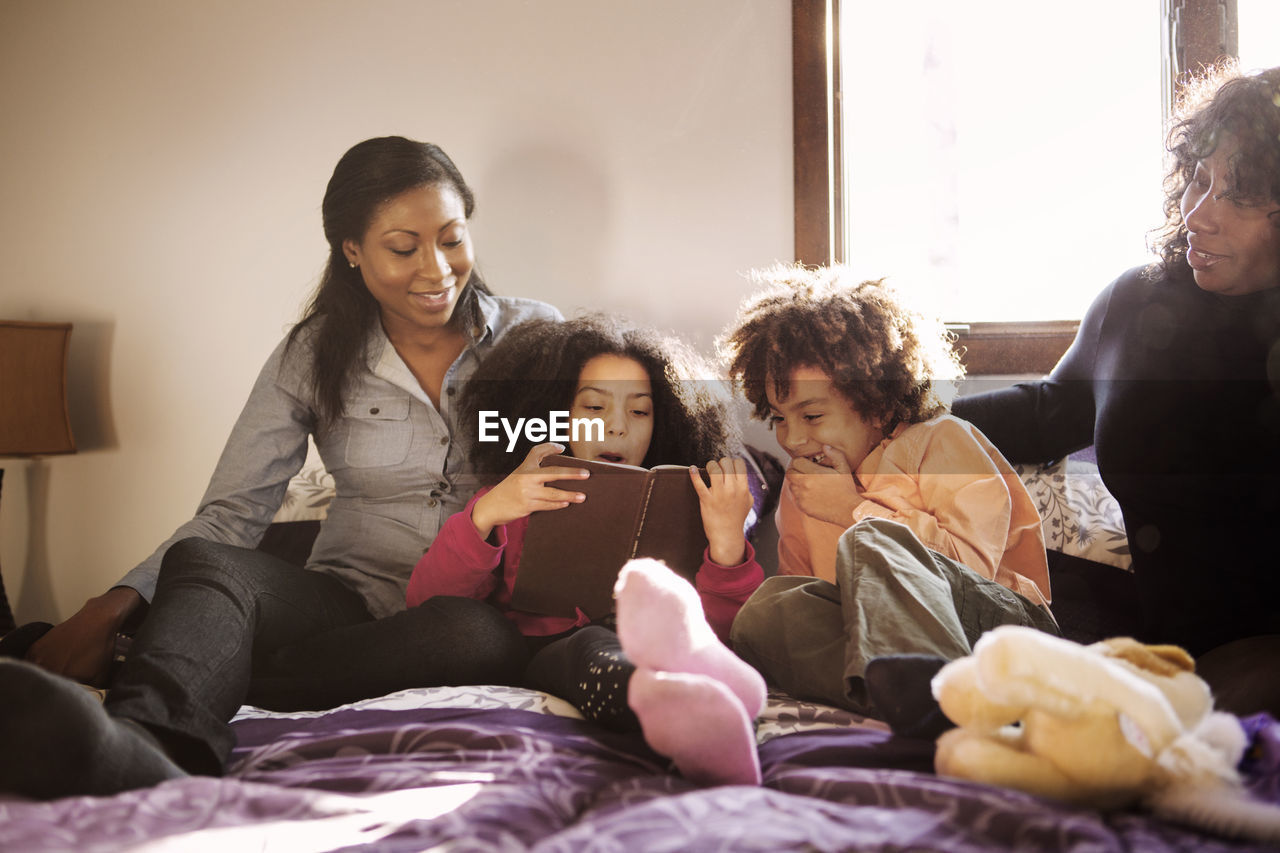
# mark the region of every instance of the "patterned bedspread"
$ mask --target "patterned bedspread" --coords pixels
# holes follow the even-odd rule
[[[240,741],[225,778],[187,778],[109,798],[70,798],[47,803],[0,799],[0,851],[148,851],[515,850],[684,851],[1088,849],[1093,850],[1236,850],[1249,848],[1132,813],[1107,815],[1070,808],[1007,790],[939,778],[931,773],[932,743],[892,737],[880,724],[833,709],[773,696],[758,731],[764,786],[696,789],[682,779],[637,736],[614,735],[580,719],[570,706],[544,694],[512,688],[444,688],[405,692],[320,713],[280,715],[246,707],[233,723]]]

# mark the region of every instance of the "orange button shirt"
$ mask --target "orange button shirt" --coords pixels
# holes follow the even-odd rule
[[[854,472],[864,499],[851,514],[849,525],[841,526],[805,514],[797,504],[788,482],[784,483],[777,514],[780,574],[812,575],[835,583],[835,564],[838,540],[848,527],[871,516],[890,519],[908,526],[923,544],[1039,604],[1051,600],[1042,522],[1033,502],[1014,469],[976,427],[953,416],[942,415],[925,422],[900,426],[868,454]]]

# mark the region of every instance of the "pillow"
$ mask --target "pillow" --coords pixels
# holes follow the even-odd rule
[[[322,520],[327,516],[327,508],[335,493],[335,487],[332,475],[327,472],[318,456],[312,451],[301,470],[291,479],[281,505],[272,521],[279,522]]]
[[[1015,467],[1040,513],[1046,548],[1126,570],[1132,570],[1130,552],[1119,506],[1102,482],[1096,464],[1082,460],[1065,459],[1046,465],[1019,465]]]

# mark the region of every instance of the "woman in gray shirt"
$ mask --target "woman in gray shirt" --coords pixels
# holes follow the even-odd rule
[[[321,206],[330,259],[306,314],[268,359],[229,438],[197,514],[114,587],[35,642],[24,661],[0,661],[1,791],[42,798],[81,794],[104,795],[188,773],[219,775],[235,739],[226,722],[246,699],[275,708],[325,707],[410,686],[510,680],[523,670],[525,651],[519,634],[496,610],[481,602],[445,598],[406,612],[403,599],[409,573],[449,516],[464,507],[476,486],[455,419],[455,396],[487,349],[509,328],[529,318],[561,316],[540,301],[494,297],[476,272],[468,223],[474,204],[471,191],[448,156],[435,145],[387,136],[358,143],[340,159]],[[304,459],[312,436],[337,490],[305,570],[254,549]],[[147,600],[150,609],[102,707],[72,681],[103,682],[113,636]],[[34,736],[52,721],[57,741]],[[444,645],[460,635],[469,638],[465,649]]]

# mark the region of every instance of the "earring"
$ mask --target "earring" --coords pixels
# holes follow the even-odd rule
[[[359,266],[358,265],[355,261],[349,261],[349,264],[350,268],[355,269]]]

